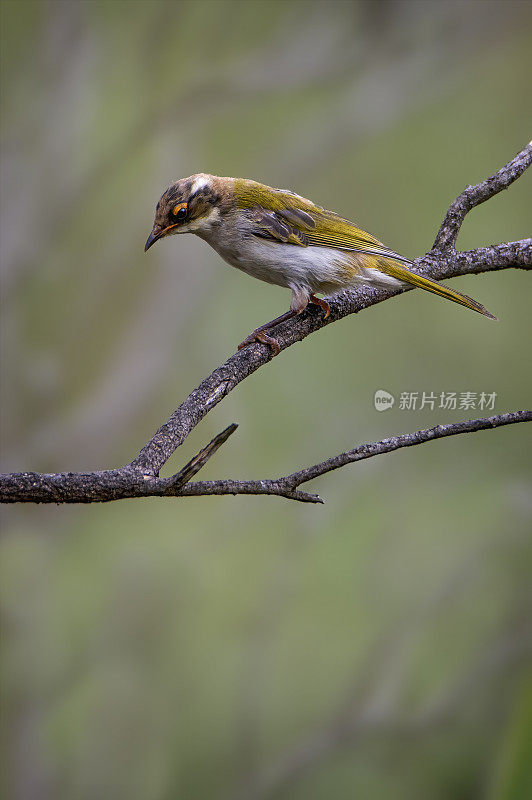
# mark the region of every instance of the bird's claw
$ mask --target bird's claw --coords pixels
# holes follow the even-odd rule
[[[237,349],[240,350],[250,344],[258,342],[268,345],[272,348],[274,356],[278,355],[281,349],[278,342],[274,337],[270,336],[263,331],[258,330],[255,331],[239,344]]]
[[[310,294],[309,301],[323,310],[324,314],[324,319],[327,319],[330,315],[331,311],[329,303],[325,299],[316,297],[314,294]]]

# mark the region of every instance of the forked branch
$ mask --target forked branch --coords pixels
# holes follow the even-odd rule
[[[433,246],[432,251],[444,251],[454,247],[461,227],[467,213],[475,207],[488,200],[501,191],[507,188],[513,182],[529,167],[532,160],[532,141],[527,146],[499,171],[479,184],[472,186],[467,186],[449,208],[442,223]]]
[[[204,448],[177,474],[169,478],[159,478],[160,470],[205,415],[243,380],[272,359],[271,348],[256,342],[237,352],[201,382],[158,430],[133,461],[121,468],[85,473],[65,473],[47,474],[28,472],[0,475],[0,498],[1,502],[70,503],[86,503],[147,496],[181,496],[216,494],[270,494],[307,502],[322,502],[319,496],[300,491],[298,486],[324,473],[364,458],[447,436],[531,420],[530,411],[521,411],[444,426],[401,436],[362,446],[280,479],[257,481],[236,481],[230,480],[190,482],[192,478],[237,428],[232,424]],[[493,245],[468,251],[456,251],[454,246],[463,221],[470,210],[512,184],[532,163],[532,141],[513,159],[494,175],[475,186],[468,186],[450,206],[431,251],[414,262],[414,270],[435,280],[510,268],[532,269],[532,239]],[[276,338],[282,351],[336,320],[370,307],[410,289],[396,290],[359,287],[330,298],[331,315],[327,320],[312,305],[302,314],[276,327]]]

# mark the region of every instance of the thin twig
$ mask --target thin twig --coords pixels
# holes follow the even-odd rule
[[[210,443],[207,445],[176,474],[167,480],[168,489],[168,493],[175,493],[191,480],[194,476],[237,429],[238,425],[234,423],[212,439]]]
[[[432,250],[435,251],[445,251],[454,248],[459,231],[468,212],[475,207],[488,200],[501,191],[508,188],[532,163],[532,140],[520,153],[500,170],[479,184],[472,186],[467,186],[449,208],[446,214],[436,238]]]
[[[416,432],[388,438],[378,442],[361,446],[294,473],[285,479],[296,486],[351,463],[359,461],[402,448],[422,444],[436,439],[498,427],[521,422],[532,421],[532,411],[525,410],[449,424],[439,425],[430,429],[421,430]]]

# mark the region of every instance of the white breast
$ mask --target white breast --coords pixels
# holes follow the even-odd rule
[[[247,237],[240,240],[238,247],[214,244],[212,245],[228,263],[249,274],[266,282],[286,287],[299,286],[307,287],[312,291],[329,292],[346,286],[346,255],[339,251],[329,248],[311,246],[305,247],[263,240],[257,237]]]
[[[225,218],[222,223],[209,230],[195,230],[197,234],[211,245],[227,263],[265,282],[289,288],[300,287],[313,292],[329,294],[360,282],[378,285],[389,282],[399,286],[398,281],[385,275],[377,270],[364,268],[364,256],[349,252],[327,247],[311,246],[304,247],[260,238],[250,233],[248,227],[242,225],[242,216],[233,222]]]

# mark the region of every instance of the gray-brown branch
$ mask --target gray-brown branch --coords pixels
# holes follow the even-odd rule
[[[0,484],[0,498],[4,503],[24,502],[47,503],[77,503],[100,502],[137,497],[161,496],[170,497],[216,495],[273,495],[304,502],[319,503],[324,501],[317,495],[298,490],[300,485],[345,465],[403,448],[425,443],[436,439],[524,422],[532,421],[532,411],[519,411],[439,426],[360,446],[289,475],[275,479],[251,480],[222,480],[190,482],[190,480],[237,428],[234,423],[219,434],[176,474],[168,478],[161,478],[147,474],[140,474],[129,465],[119,469],[84,473],[53,473],[47,474],[26,472],[3,475]]]
[[[448,209],[433,246],[433,251],[445,251],[454,247],[461,227],[468,212],[506,188],[514,181],[529,167],[532,160],[532,141],[520,153],[500,170],[480,184],[473,186],[467,186]]]
[[[272,359],[272,352],[268,346],[256,342],[237,352],[207,377],[184,401],[158,430],[133,461],[121,468],[84,473],[65,473],[47,474],[28,472],[0,475],[0,502],[68,503],[99,502],[127,498],[153,496],[183,496],[211,494],[270,494],[310,502],[322,502],[317,496],[300,491],[296,487],[312,477],[307,477],[297,482],[296,477],[308,472],[314,477],[370,455],[360,455],[374,449],[372,455],[450,435],[529,420],[529,412],[518,412],[436,428],[386,440],[349,451],[299,473],[276,480],[250,481],[223,480],[189,483],[191,479],[236,428],[234,424],[220,434],[177,474],[168,478],[159,478],[161,468],[206,414],[243,380]],[[509,268],[532,269],[532,239],[497,244],[468,251],[456,251],[454,245],[465,216],[470,210],[512,184],[532,162],[532,142],[511,161],[494,175],[477,185],[467,187],[448,210],[432,250],[414,262],[414,271],[436,280]],[[320,311],[311,306],[302,314],[276,328],[276,338],[282,351],[323,327],[349,315],[370,307],[410,289],[395,290],[360,287],[330,298],[331,316],[325,321]],[[463,430],[452,430],[458,426],[472,426]]]

